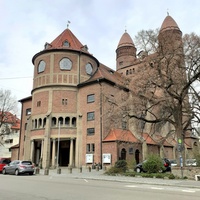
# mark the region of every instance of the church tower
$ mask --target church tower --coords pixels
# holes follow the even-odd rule
[[[136,58],[136,49],[131,37],[130,36],[126,31],[125,32],[122,36],[117,47],[116,52],[116,67],[117,71],[125,67],[132,65]]]

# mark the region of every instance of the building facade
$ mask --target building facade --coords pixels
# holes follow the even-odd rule
[[[175,141],[168,142],[166,141],[161,145],[157,144],[154,139],[149,134],[148,128],[142,134],[139,130],[136,123],[132,122],[123,116],[123,107],[119,113],[113,116],[112,113],[117,104],[118,98],[125,102],[129,91],[127,84],[127,80],[134,77],[135,72],[138,70],[141,64],[141,59],[136,56],[136,48],[129,34],[126,31],[122,36],[116,50],[116,71],[100,63],[88,50],[87,46],[82,44],[71,31],[68,27],[54,40],[50,43],[46,43],[43,50],[33,56],[34,74],[32,96],[20,100],[22,105],[20,143],[19,144],[19,159],[31,159],[35,164],[45,168],[60,166],[68,166],[75,167],[86,166],[98,163],[101,165],[113,165],[117,160],[122,159],[131,161],[135,159],[137,163],[143,159],[149,151],[155,153],[171,158],[175,157],[176,145]],[[162,25],[161,29],[174,27],[180,30],[174,20],[168,15]],[[165,149],[165,154],[163,155],[163,149]],[[192,148],[192,144],[187,148]]]

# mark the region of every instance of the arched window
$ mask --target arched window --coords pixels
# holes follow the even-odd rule
[[[74,116],[72,119],[72,126],[76,127],[76,118]]]
[[[130,74],[129,73],[128,69],[127,71],[126,69],[126,75]]]
[[[52,126],[56,126],[57,119],[54,117],[52,117]]]
[[[42,126],[42,120],[43,119],[39,118],[39,125],[38,123],[40,129]]]
[[[139,153],[140,153],[138,149],[136,149],[135,154],[135,159],[137,165],[139,162]]]
[[[35,127],[34,127],[36,130],[37,126],[37,119],[35,119],[35,125],[34,123]]]
[[[43,120],[43,129],[46,125],[46,116]]]
[[[59,117],[58,122],[59,120],[61,127],[63,124],[63,117]]]
[[[65,125],[68,126],[70,125],[70,119],[71,118],[67,117],[65,119]]]

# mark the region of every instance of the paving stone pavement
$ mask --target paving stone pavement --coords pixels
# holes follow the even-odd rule
[[[132,183],[143,184],[164,185],[180,187],[195,188],[199,188],[200,190],[200,181],[195,181],[195,177],[194,180],[180,179],[169,179],[149,178],[144,178],[139,176],[135,177],[129,177],[120,175],[114,176],[106,175],[104,170],[99,170],[93,169],[89,170],[88,168],[82,168],[82,170],[75,168],[71,169],[66,167],[67,168],[51,169],[47,170],[41,169],[36,174],[37,176],[41,175],[54,177],[67,178],[86,179],[99,180],[114,181]]]

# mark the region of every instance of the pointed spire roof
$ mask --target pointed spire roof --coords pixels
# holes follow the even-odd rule
[[[122,36],[120,40],[117,48],[124,46],[131,46],[135,47],[135,46],[132,39],[129,34],[125,31],[125,32]]]
[[[46,49],[69,49],[81,51],[84,51],[88,53],[88,49],[86,45],[84,46],[70,30],[71,29],[67,28],[57,37],[53,40],[50,44],[46,43],[47,46]]]
[[[164,20],[160,29],[160,33],[161,32],[168,30],[179,30],[180,31],[179,27],[178,26],[174,19],[170,16],[168,15]]]

